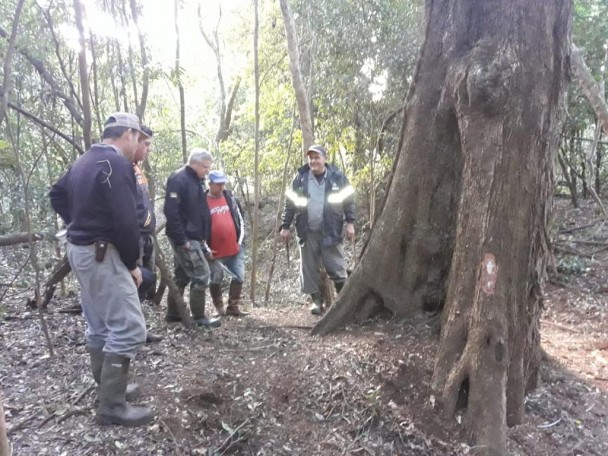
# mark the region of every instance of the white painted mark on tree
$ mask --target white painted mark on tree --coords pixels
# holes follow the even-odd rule
[[[498,275],[498,266],[495,259],[494,255],[489,253],[485,253],[482,261],[481,268],[481,287],[483,292],[487,295],[493,295],[495,291],[496,283]]]

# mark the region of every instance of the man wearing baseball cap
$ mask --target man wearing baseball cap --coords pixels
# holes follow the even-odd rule
[[[354,190],[345,175],[334,166],[326,163],[327,150],[322,145],[312,145],[307,152],[307,164],[300,168],[286,192],[286,199],[280,235],[287,242],[289,238],[291,224],[294,219],[300,246],[300,278],[302,292],[311,295],[313,303],[310,310],[313,315],[320,315],[323,311],[324,301],[320,288],[320,264],[324,267],[330,279],[334,281],[336,292],[340,292],[347,277],[346,264],[342,247],[343,231],[348,240],[355,237],[355,213]]]
[[[210,269],[210,293],[218,314],[239,317],[250,314],[239,307],[245,271],[243,244],[245,229],[241,207],[231,192],[225,189],[227,179],[225,173],[218,170],[209,172],[209,189],[207,193],[207,204],[210,210],[211,222],[209,245],[211,252],[208,257]],[[232,275],[229,290],[228,307],[224,308],[222,293],[222,283],[225,269]]]
[[[136,288],[142,283],[142,275],[138,265],[140,232],[137,215],[137,195],[136,182],[132,164],[141,129],[138,117],[132,114],[119,112],[111,115],[105,123],[101,143],[95,144],[73,163],[70,169],[52,188],[49,194],[52,206],[67,225],[67,252],[70,264],[80,284],[82,306],[87,325],[85,336],[94,379],[99,385],[99,404],[96,416],[98,423],[131,426],[146,424],[154,418],[152,409],[132,406],[127,401],[127,381],[130,362],[146,339],[146,327]]]

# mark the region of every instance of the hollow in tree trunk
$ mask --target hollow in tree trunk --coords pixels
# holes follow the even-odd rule
[[[325,333],[353,319],[366,318],[375,308],[384,307],[400,315],[422,310],[442,311],[442,329],[433,378],[433,387],[447,416],[453,415],[460,391],[468,391],[465,423],[473,441],[486,454],[505,454],[506,427],[521,422],[524,394],[536,381],[539,359],[539,320],[548,241],[546,229],[553,186],[552,167],[557,144],[557,120],[564,87],[569,75],[569,41],[572,4],[567,0],[433,0],[426,0],[426,35],[407,103],[399,155],[386,201],[361,258],[337,301],[312,332]]]

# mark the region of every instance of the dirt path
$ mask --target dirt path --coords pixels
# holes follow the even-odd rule
[[[158,416],[153,424],[139,429],[95,426],[92,403],[95,397],[82,339],[84,326],[82,317],[51,312],[47,315],[57,354],[53,360],[47,356],[36,318],[12,308],[9,313],[17,318],[2,322],[0,343],[3,355],[0,369],[11,442],[17,455],[170,454],[253,454],[264,455],[311,454],[435,455],[471,453],[456,419],[447,429],[431,407],[429,386],[433,365],[435,321],[426,317],[405,321],[380,319],[326,338],[310,337],[306,328],[315,322],[304,307],[254,309],[253,315],[244,319],[225,318],[222,328],[212,332],[186,331],[179,325],[164,325],[161,311],[146,307],[147,318],[157,332],[165,335],[165,341],[146,347],[134,364],[135,374],[144,388],[142,401],[152,404]],[[606,340],[605,321],[585,319],[586,329],[555,302],[574,302],[569,289],[553,289],[549,296],[551,306],[545,315],[544,346],[550,358],[543,371],[544,384],[527,399],[526,424],[511,430],[510,448],[513,454],[608,454],[607,413],[606,350],[597,345]]]

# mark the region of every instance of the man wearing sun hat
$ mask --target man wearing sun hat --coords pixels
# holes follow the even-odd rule
[[[141,129],[138,117],[127,113],[114,113],[105,122],[101,143],[95,144],[73,163],[70,169],[52,188],[49,194],[52,206],[67,225],[67,252],[70,264],[80,284],[82,306],[87,325],[85,336],[90,357],[93,376],[99,385],[99,403],[96,419],[101,424],[116,424],[130,426],[146,424],[154,418],[152,410],[146,407],[135,407],[127,403],[127,379],[131,360],[145,340],[146,327],[137,292],[143,278],[138,265],[140,231],[136,211],[137,189],[132,164]]]
[[[330,279],[334,281],[336,292],[340,292],[347,277],[346,264],[342,247],[343,233],[349,240],[355,236],[355,212],[354,189],[344,174],[334,166],[326,163],[327,150],[322,145],[312,145],[307,152],[307,164],[300,168],[287,191],[280,235],[286,242],[289,237],[291,224],[295,217],[295,226],[300,245],[300,278],[302,292],[311,295],[312,300],[311,313],[317,315],[322,314],[324,301],[320,288],[320,264],[324,267]]]
[[[224,172],[217,170],[209,172],[209,189],[207,193],[207,203],[211,217],[211,223],[209,245],[211,251],[208,257],[210,269],[210,283],[209,287],[212,300],[219,314],[240,317],[250,314],[239,307],[245,272],[243,242],[245,233],[242,210],[231,192],[225,189],[227,178]],[[225,269],[232,275],[229,290],[228,307],[224,308],[222,293],[222,283]]]

